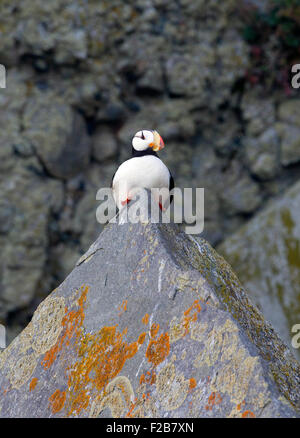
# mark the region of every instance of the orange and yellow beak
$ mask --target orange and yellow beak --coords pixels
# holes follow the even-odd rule
[[[159,151],[165,147],[165,146],[164,142],[162,138],[158,133],[157,131],[151,131],[153,132],[154,140],[149,146],[152,147],[154,151]]]

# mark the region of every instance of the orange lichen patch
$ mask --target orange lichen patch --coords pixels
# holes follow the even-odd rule
[[[146,325],[148,324],[149,320],[149,314],[146,313],[142,319],[142,323]]]
[[[201,311],[201,307],[199,303],[199,300],[195,300],[191,307],[184,312],[183,322],[183,326],[185,330],[185,336],[189,331],[189,330],[191,322],[196,322],[197,320],[198,313]]]
[[[156,375],[153,371],[150,382],[151,385],[156,383]]]
[[[137,341],[129,343],[124,339],[127,333],[127,327],[122,332],[117,329],[118,325],[103,327],[96,334],[84,333],[83,327],[84,317],[84,307],[89,287],[83,287],[79,290],[80,296],[70,309],[66,309],[62,322],[62,331],[55,345],[43,357],[42,364],[47,370],[52,365],[59,354],[65,361],[70,347],[73,351],[72,355],[77,354],[77,361],[65,367],[68,378],[68,389],[65,394],[57,390],[49,399],[51,403],[53,412],[58,412],[63,406],[67,415],[77,415],[83,410],[87,408],[92,400],[108,397],[110,393],[106,393],[108,386],[119,374],[127,360],[131,359],[145,340],[147,333],[141,333],[138,337]],[[163,338],[157,341],[157,348],[153,351],[154,361],[159,362],[159,358],[164,355],[159,351],[165,343]],[[123,300],[121,307],[124,312],[127,308],[127,300]],[[144,321],[148,324],[149,316],[145,314]],[[130,399],[126,405],[130,406]]]
[[[140,384],[142,384],[146,382],[145,376],[143,373],[140,378]]]
[[[243,405],[244,407],[245,405],[245,401],[243,401],[237,405],[237,410],[240,411]]]
[[[123,300],[120,306],[118,307],[119,315],[120,316],[125,312],[127,311],[127,306],[128,300]]]
[[[216,405],[220,404],[222,402],[222,398],[220,394],[218,393],[212,392],[209,397],[208,399],[208,403],[205,408],[207,410],[212,410],[212,408]]]
[[[255,418],[255,415],[252,411],[248,410],[242,413],[242,418]]]
[[[150,399],[150,393],[148,392],[147,394],[145,393],[142,394],[142,399],[145,401]]]
[[[159,324],[152,323],[154,324],[151,325],[150,331],[150,335],[153,339],[154,338],[156,337],[159,330]]]
[[[51,404],[52,412],[54,413],[58,413],[64,406],[66,398],[66,393],[65,391],[61,392],[61,391],[57,389],[51,396],[49,399],[49,400]]]
[[[88,291],[89,287],[81,287],[81,295],[78,301],[78,309],[69,311],[69,313],[66,308],[66,313],[62,321],[63,330],[61,335],[55,345],[51,349],[47,351],[41,363],[44,368],[47,369],[53,364],[59,352],[62,350],[63,346],[65,347],[69,345],[71,340],[75,333],[75,335],[79,336],[78,330],[81,326],[83,322],[84,318],[84,314],[83,309]]]
[[[189,388],[190,390],[194,389],[197,385],[197,383],[195,379],[194,378],[190,378],[189,381]]]
[[[136,404],[137,398],[136,398],[134,403],[131,402],[130,408],[127,414],[126,413],[126,417],[133,417],[133,412],[136,406]]]
[[[149,362],[151,362],[156,367],[159,363],[163,362],[168,355],[170,350],[170,347],[169,336],[167,332],[165,333],[160,335],[160,336],[157,340],[155,339],[151,339],[148,345],[146,352],[146,356]]]
[[[147,371],[146,376],[143,374],[141,375],[140,380],[140,384],[142,384],[144,383],[152,385],[153,384],[156,382],[156,375],[154,371],[152,370],[151,372]]]
[[[143,333],[139,335],[138,339],[137,343],[138,341],[138,344],[142,345],[144,343],[146,335],[146,333]]]
[[[29,387],[30,391],[34,390],[37,384],[38,380],[37,378],[33,378],[30,383]]]

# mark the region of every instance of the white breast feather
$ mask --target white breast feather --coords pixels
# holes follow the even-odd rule
[[[169,182],[170,174],[168,169],[160,159],[154,156],[149,156],[137,157],[128,160],[121,164],[114,177],[112,186],[114,199],[120,209],[119,200],[123,201],[130,197],[130,191],[135,188],[169,188]]]

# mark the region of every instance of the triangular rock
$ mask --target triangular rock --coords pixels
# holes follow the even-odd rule
[[[196,240],[170,224],[139,223],[135,224],[109,224],[65,281],[40,304],[30,323],[0,356],[0,417],[261,417],[291,417],[298,416],[300,372],[299,364],[260,313],[251,303],[228,264],[202,239]]]

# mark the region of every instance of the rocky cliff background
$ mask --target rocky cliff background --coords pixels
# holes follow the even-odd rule
[[[202,236],[215,246],[222,245],[268,205],[273,203],[300,179],[300,91],[291,87],[290,67],[300,61],[300,13],[298,0],[254,2],[187,0],[129,0],[56,0],[49,2],[38,0],[0,0],[0,62],[7,68],[7,88],[0,91],[0,322],[8,327],[8,342],[27,324],[40,301],[64,279],[101,230],[95,216],[97,206],[96,193],[99,188],[108,186],[118,163],[129,157],[131,137],[139,129],[157,129],[168,145],[160,156],[172,170],[178,187],[205,187],[205,230]],[[293,269],[300,269],[299,240],[295,236]],[[293,302],[300,307],[299,281],[293,288]],[[234,257],[231,261],[237,271],[241,268],[241,261]],[[248,244],[241,233],[240,248],[246,248]],[[272,283],[263,292],[273,292]],[[252,285],[256,286],[254,273]],[[267,255],[264,260],[269,267]]]

